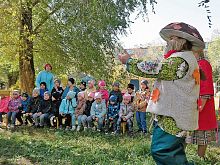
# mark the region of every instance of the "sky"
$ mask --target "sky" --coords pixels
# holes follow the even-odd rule
[[[128,34],[127,36],[120,36],[120,41],[124,48],[131,48],[143,46],[149,43],[157,44],[163,42],[163,41],[159,35],[159,32],[163,27],[172,22],[184,22],[189,24],[197,28],[200,33],[205,41],[209,41],[211,38],[214,30],[219,29],[220,31],[220,0],[210,0],[209,5],[210,5],[209,9],[211,10],[211,18],[213,26],[209,29],[207,14],[203,7],[198,7],[198,3],[202,0],[155,0],[158,2],[155,6],[156,15],[151,12],[151,8],[152,7],[148,6],[149,15],[148,13],[149,21],[144,22],[141,17],[135,20],[136,13],[131,15],[131,20],[135,22],[131,24],[129,29],[127,30]]]

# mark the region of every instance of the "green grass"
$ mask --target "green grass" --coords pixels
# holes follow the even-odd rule
[[[27,127],[21,127],[12,132],[4,130],[0,130],[0,164],[46,164],[71,164],[75,165],[80,164],[98,164],[102,165],[117,164],[122,164],[153,165],[155,164],[150,154],[150,137],[133,137],[123,136],[117,137],[113,135],[105,135],[101,133],[91,132],[83,133],[85,132],[71,132],[57,131],[46,129],[35,129]],[[187,155],[189,160],[193,161],[197,164],[211,165],[218,164],[220,165],[220,148],[210,146],[207,153],[208,161],[201,161],[196,155],[196,147],[191,145],[187,147]]]

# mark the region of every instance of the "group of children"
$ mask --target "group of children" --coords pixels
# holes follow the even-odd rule
[[[75,81],[72,77],[68,81],[68,86],[63,91],[60,80],[55,80],[53,90],[49,92],[44,82],[41,83],[39,88],[34,89],[31,97],[26,93],[19,94],[19,91],[15,90],[13,91],[12,96],[8,102],[7,108],[7,128],[14,128],[17,119],[21,125],[26,125],[29,123],[33,126],[39,128],[46,126],[54,127],[58,127],[61,129],[76,131],[91,129],[95,129],[98,131],[113,132],[111,133],[119,134],[121,130],[121,123],[124,122],[127,124],[128,132],[132,134],[133,120],[136,111],[136,118],[139,132],[147,133],[146,118],[146,109],[150,95],[150,93],[147,80],[141,81],[141,89],[135,93],[133,84],[128,84],[127,91],[123,95],[119,87],[121,85],[117,82],[113,83],[113,88],[110,93],[106,88],[106,84],[104,80],[98,81],[98,89],[96,90],[94,81],[92,80],[88,82],[88,89],[86,82],[82,81],[78,89],[75,85]],[[2,120],[2,112],[0,112],[0,127]]]

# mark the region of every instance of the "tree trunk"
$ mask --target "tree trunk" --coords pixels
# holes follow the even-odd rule
[[[20,27],[20,40],[19,59],[19,71],[20,85],[21,91],[30,93],[31,94],[34,87],[35,72],[34,68],[33,55],[33,40],[32,35],[33,31],[32,20],[32,8],[27,4],[22,4],[21,2],[21,8]]]

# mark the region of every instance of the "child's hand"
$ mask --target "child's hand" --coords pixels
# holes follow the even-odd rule
[[[33,115],[33,113],[29,113],[29,115]]]
[[[22,113],[25,113],[25,111],[22,111]]]
[[[124,116],[123,119],[122,117],[123,121],[127,121],[127,120]]]
[[[42,113],[43,112],[38,112],[38,115],[41,115]]]
[[[113,118],[111,117],[108,119],[113,120]]]
[[[98,122],[98,118],[95,118],[95,121]]]

